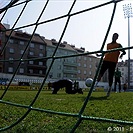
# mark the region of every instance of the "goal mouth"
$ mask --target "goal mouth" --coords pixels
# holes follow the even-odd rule
[[[0,14],[10,7],[14,4],[20,0],[0,0]]]

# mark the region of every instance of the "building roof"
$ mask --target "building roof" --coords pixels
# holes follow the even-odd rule
[[[86,49],[82,47],[80,48],[75,47],[75,45],[70,45],[72,48],[76,50],[79,54],[83,54],[89,52],[84,50]],[[91,54],[87,54],[83,55],[86,56],[90,57],[97,58],[97,57]]]
[[[119,62],[117,64],[118,67],[127,67],[128,66],[128,62],[126,60],[125,62],[123,61]]]
[[[25,32],[19,31],[13,31],[11,37],[18,39],[27,40],[28,41],[31,37],[32,35]],[[34,36],[32,38],[32,42],[36,42],[40,43],[45,44],[44,40],[41,38],[39,34],[34,34]],[[12,31],[6,31],[6,36],[9,36],[11,32]]]
[[[76,50],[71,47],[71,45],[64,41],[65,42],[62,42],[59,46],[59,48],[66,49],[66,50],[75,51],[76,53]],[[51,47],[55,47],[59,44],[58,43],[55,39],[50,39],[52,40],[46,39],[44,38],[45,43],[46,41],[47,46]]]

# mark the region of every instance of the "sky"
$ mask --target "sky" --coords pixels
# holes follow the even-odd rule
[[[62,40],[62,42],[65,41],[69,44],[76,45],[74,46],[78,48],[82,47],[87,51],[91,51],[89,52],[100,50],[101,47],[105,38],[106,33],[110,22],[111,16],[113,11],[114,3],[108,5],[91,10],[86,12],[71,16],[69,22]],[[125,19],[124,16],[123,5],[127,4],[126,5],[131,3],[133,8],[133,0],[124,0],[122,1],[117,3],[116,11],[110,31],[104,47],[104,50],[106,50],[106,44],[112,41],[112,34],[116,32],[120,35],[117,41],[119,44],[120,42],[123,47],[128,47],[128,18]],[[50,0],[45,10],[45,11],[39,21],[40,22],[41,22],[64,15],[66,15],[69,11],[73,2],[73,0]],[[58,20],[38,25],[36,32],[47,39],[56,39],[58,42],[60,38],[67,20],[67,16]],[[26,25],[31,24],[36,22],[46,2],[46,0],[31,0],[33,1],[29,2],[25,10],[16,25],[15,28]],[[111,1],[109,0],[77,0],[71,12],[71,14],[86,9]],[[2,20],[2,23],[7,23],[11,25],[11,29],[22,9],[23,5],[19,5],[19,6],[9,9],[5,16]],[[130,46],[133,46],[133,17],[130,17]],[[30,26],[30,27],[22,29],[24,32],[31,33],[33,32],[34,26]],[[127,54],[123,57],[123,61],[124,60],[128,59],[128,51],[126,50]],[[131,49],[130,52],[130,58],[133,59],[133,49]],[[1,13],[0,17],[2,17]]]

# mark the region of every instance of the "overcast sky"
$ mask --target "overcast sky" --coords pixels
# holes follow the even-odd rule
[[[113,3],[90,11],[89,11],[76,15],[72,16],[70,19],[69,23],[62,41],[66,41],[70,44],[74,45],[79,48],[84,47],[86,51],[93,51],[100,50],[106,33],[107,31],[110,20],[113,10],[114,5]],[[120,35],[119,36],[118,42],[122,44],[124,48],[128,46],[128,19],[124,19],[123,5],[131,3],[133,8],[133,0],[124,0],[121,2],[117,3],[117,6],[114,19],[111,28],[109,35],[107,39],[106,44],[110,42],[111,42],[113,33],[116,32]],[[73,0],[50,0],[50,1],[44,13],[39,22],[42,22],[49,19],[61,16],[67,14],[73,2]],[[36,33],[38,33],[48,39],[55,39],[58,41],[61,35],[67,19],[67,17],[51,22],[42,24],[38,26]],[[17,27],[22,26],[36,22],[37,18],[39,17],[40,13],[46,2],[46,0],[32,0],[28,5],[22,16],[16,26]],[[75,4],[71,13],[73,13],[96,6],[100,4],[107,2],[111,0],[78,0]],[[11,27],[12,27],[18,16],[23,6],[22,5],[9,9],[2,22],[3,23],[7,23],[11,25]],[[133,17],[131,18],[130,19],[130,45],[133,46]],[[27,27],[29,28],[21,29],[31,34],[34,28],[35,27]],[[131,50],[131,59],[133,59],[133,50]],[[122,59],[128,59],[128,54]],[[106,45],[105,46],[104,50],[105,48],[106,50]]]

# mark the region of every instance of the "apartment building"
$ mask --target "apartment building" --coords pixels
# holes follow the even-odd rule
[[[119,62],[118,63],[118,67],[120,70],[122,74],[121,80],[122,84],[124,83],[128,83],[128,60],[123,61]],[[130,88],[133,88],[133,59],[130,59]]]
[[[6,42],[9,38],[9,40],[6,46],[3,57],[1,57],[5,60],[8,60],[5,62],[3,62],[3,73],[11,74],[14,73],[18,68],[17,74],[21,75],[34,76],[42,76],[44,77],[46,73],[46,60],[44,59],[40,59],[38,58],[46,57],[46,45],[42,39],[41,38],[39,34],[35,34],[33,37],[30,34],[20,31],[13,31],[11,35],[9,34],[12,32],[8,31],[6,33]],[[31,38],[30,44],[29,41]],[[7,42],[3,43],[6,44],[6,43]],[[19,69],[18,67],[19,64]]]
[[[133,85],[133,59],[131,59],[130,62],[130,80],[132,87]]]
[[[52,66],[50,70],[48,78],[51,79],[57,79],[55,80],[59,79],[66,78],[74,80],[77,80],[77,58],[75,57],[69,57],[65,58],[59,58],[54,60],[51,58],[47,60],[47,71],[48,71],[50,67],[52,62],[53,62]],[[47,47],[47,57],[52,57],[54,53],[55,52],[55,57],[57,57],[68,56],[77,54],[77,52],[65,41],[58,45],[60,46],[58,48],[56,52],[56,48],[58,44],[58,43],[55,39],[47,40],[49,39],[44,39],[45,43],[46,41]]]
[[[121,72],[122,78],[121,76],[121,80],[122,84],[127,82],[128,80],[128,69],[127,60],[126,62],[124,61],[120,61],[122,62],[118,62],[117,66]]]
[[[85,48],[81,47],[82,48],[76,48],[73,44],[72,46],[77,52],[77,54],[84,54],[81,56],[77,56],[77,60],[78,64],[77,68],[78,70],[78,74],[77,79],[80,80],[84,80],[88,78],[90,78],[94,79],[94,75],[95,76],[98,65],[100,59],[93,55],[87,54],[89,55],[84,55],[85,51],[86,53]]]
[[[3,48],[2,44],[4,44],[5,40],[5,32],[2,32],[6,29],[5,28],[0,22],[0,60],[2,60],[3,59],[1,53],[2,55],[1,51],[2,53],[2,46]],[[0,62],[0,72],[3,72],[3,62]]]

